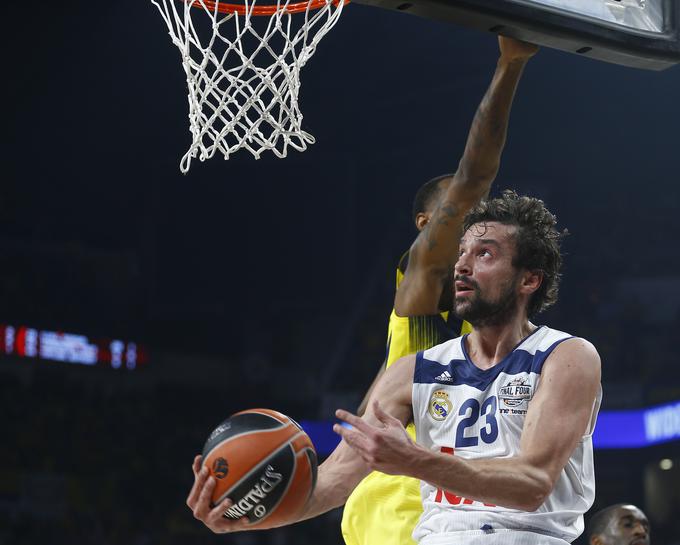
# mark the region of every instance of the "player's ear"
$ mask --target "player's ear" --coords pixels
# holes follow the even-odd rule
[[[604,545],[604,543],[601,537],[602,536],[596,535],[591,536],[591,537],[588,545]]]
[[[543,279],[543,271],[539,269],[530,271],[526,271],[523,276],[520,288],[523,293],[530,294],[534,293],[541,286]]]
[[[415,220],[415,224],[418,231],[422,231],[429,221],[430,217],[429,215],[424,212],[421,212],[416,215]]]

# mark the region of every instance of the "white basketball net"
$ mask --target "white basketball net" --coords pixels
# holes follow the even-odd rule
[[[217,11],[223,0],[150,0],[156,5],[167,25],[173,42],[180,50],[184,69],[187,75],[190,129],[194,141],[180,162],[180,170],[187,174],[193,157],[203,161],[212,157],[219,150],[227,160],[237,149],[246,148],[258,159],[263,150],[272,150],[277,157],[286,157],[289,146],[301,152],[316,141],[312,135],[302,130],[302,115],[298,106],[298,96],[300,88],[300,70],[314,53],[318,43],[339,19],[344,1],[325,0],[318,9],[311,9],[308,3],[305,11],[297,14],[287,11],[291,0],[277,0],[275,14],[270,16],[254,16],[256,0],[245,0],[245,15]]]

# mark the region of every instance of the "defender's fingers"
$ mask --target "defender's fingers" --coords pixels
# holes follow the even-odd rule
[[[211,503],[212,493],[216,485],[216,480],[210,476],[206,481],[199,494],[198,499],[194,508],[194,516],[201,520],[205,520],[211,511]]]
[[[200,494],[209,475],[208,469],[204,467],[197,473],[195,473],[195,480],[186,501],[187,505],[193,510],[194,510]]]
[[[374,428],[369,424],[363,420],[359,417],[347,411],[341,409],[337,409],[335,414],[337,418],[346,422],[352,426],[356,428],[362,432],[369,435],[374,432]]]

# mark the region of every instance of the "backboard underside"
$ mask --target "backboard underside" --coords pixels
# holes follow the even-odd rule
[[[652,70],[663,70],[680,62],[680,6],[672,0],[352,0],[358,3],[404,12],[427,18],[445,21],[476,29],[514,37],[545,46],[616,64]]]

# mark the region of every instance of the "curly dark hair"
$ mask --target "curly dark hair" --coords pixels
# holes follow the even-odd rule
[[[527,307],[527,313],[529,318],[546,309],[557,301],[561,276],[560,271],[562,260],[560,249],[561,239],[568,234],[566,230],[560,232],[555,229],[557,219],[546,207],[542,200],[526,196],[519,196],[515,191],[506,190],[497,198],[481,202],[467,214],[464,223],[465,232],[473,225],[478,223],[493,222],[517,226],[516,243],[517,250],[513,260],[513,266],[519,269],[543,272],[543,277],[540,287],[532,294]]]

